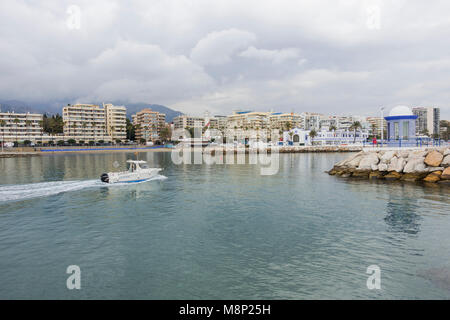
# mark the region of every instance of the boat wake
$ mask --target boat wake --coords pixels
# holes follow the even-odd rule
[[[93,180],[63,181],[45,182],[29,184],[15,185],[0,185],[0,202],[15,201],[50,196],[66,192],[82,190],[82,189],[104,187],[115,187],[135,185],[151,181],[168,179],[162,175],[158,175],[146,181],[134,183],[124,183],[110,184],[104,183],[97,179]]]

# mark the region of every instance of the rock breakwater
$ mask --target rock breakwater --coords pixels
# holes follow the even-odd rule
[[[348,177],[376,179],[414,181],[422,181],[434,183],[440,183],[450,185],[450,147],[444,147],[442,148],[434,148],[414,150],[388,150],[362,151],[349,157],[335,165],[328,173],[333,175]]]

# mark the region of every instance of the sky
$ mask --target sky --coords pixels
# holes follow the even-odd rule
[[[145,0],[125,1],[109,0],[63,1],[1,0],[0,6],[0,98],[35,103],[48,103],[49,108],[57,108],[68,103],[102,101],[144,102],[164,105],[188,114],[201,115],[205,111],[226,115],[237,109],[244,110],[291,112],[318,112],[327,114],[379,116],[382,105],[387,110],[397,105],[441,107],[441,119],[450,119],[450,1],[396,0],[295,0],[258,1],[248,0],[178,0]]]

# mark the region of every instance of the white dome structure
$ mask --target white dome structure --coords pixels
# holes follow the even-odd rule
[[[410,108],[406,106],[396,106],[390,111],[389,116],[389,117],[396,116],[413,116],[413,114]]]

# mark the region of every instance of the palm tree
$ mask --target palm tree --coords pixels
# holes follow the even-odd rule
[[[335,125],[331,125],[330,127],[330,131],[336,131],[337,129]]]
[[[317,133],[315,129],[312,129],[309,134],[309,135],[311,138],[311,144],[313,144],[313,141],[316,136],[317,136]]]
[[[74,138],[76,134],[75,134],[77,126],[75,122],[72,126],[73,130],[73,132]],[[76,141],[76,139],[71,139],[74,140]]]
[[[16,140],[18,144],[18,130],[17,126],[20,121],[18,118],[15,118],[13,121],[16,126]]]
[[[27,135],[29,135],[29,127],[31,126],[32,122],[33,121],[27,120],[25,121],[26,131]]]
[[[354,121],[350,127],[350,130],[354,130],[354,139],[353,143],[357,142],[356,141],[356,132],[357,130],[362,128],[362,126],[360,122],[359,121],[355,121],[355,123]]]
[[[94,145],[96,141],[96,133],[95,131],[96,127],[96,123],[94,122],[92,122],[91,125],[93,129]]]
[[[112,126],[110,128],[110,134],[111,140],[113,143],[113,133],[115,128],[116,127]]]
[[[41,120],[37,123],[39,123],[40,132],[41,136],[41,146],[43,143],[43,130],[44,122],[45,121]]]
[[[86,130],[87,124],[85,121],[82,125],[83,131],[83,137],[85,141],[86,139]]]
[[[2,153],[4,150],[4,137],[6,122],[5,120],[0,120],[0,127],[3,127],[2,132]]]

